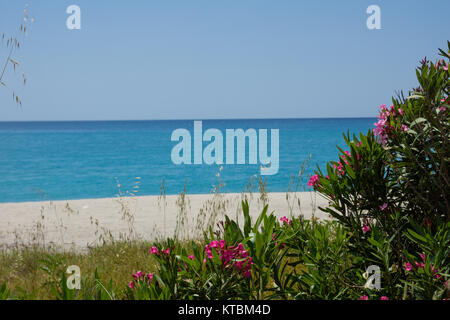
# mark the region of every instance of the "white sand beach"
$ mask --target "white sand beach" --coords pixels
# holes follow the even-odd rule
[[[184,200],[178,195],[169,195],[164,199],[158,196],[143,196],[135,197],[36,202],[6,203],[0,203],[0,247],[13,247],[17,245],[27,245],[32,243],[50,245],[66,249],[72,248],[81,249],[98,244],[100,240],[111,236],[115,239],[132,236],[147,240],[152,240],[159,236],[173,236],[177,223],[177,217],[185,217],[184,222],[182,237],[194,237],[202,232],[195,226],[201,221],[206,221],[211,216],[217,216],[216,222],[225,214],[234,218],[240,208],[240,203],[245,195],[249,200],[251,216],[256,217],[264,206],[261,194],[230,194],[215,195],[186,195]],[[327,206],[327,201],[318,194],[311,192],[297,192],[295,193],[268,193],[266,201],[269,205],[269,212],[273,211],[277,217],[302,215],[307,219],[314,216],[320,219],[328,219],[328,215],[319,210],[318,206]]]

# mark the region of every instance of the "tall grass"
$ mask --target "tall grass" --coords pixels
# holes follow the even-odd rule
[[[138,176],[130,190],[124,191],[121,183],[117,180],[118,193],[116,199],[120,209],[118,217],[126,222],[127,230],[118,234],[101,225],[99,220],[91,216],[90,223],[95,229],[95,241],[85,248],[70,247],[66,248],[57,243],[50,243],[46,237],[49,216],[55,214],[56,208],[51,202],[47,207],[41,206],[39,219],[34,225],[32,230],[25,235],[17,231],[14,244],[0,248],[0,286],[4,283],[3,293],[9,292],[8,297],[27,299],[54,299],[59,297],[57,293],[63,289],[62,279],[68,266],[77,265],[82,271],[82,289],[75,298],[88,299],[99,297],[100,291],[107,298],[121,299],[126,297],[125,286],[130,281],[130,272],[140,270],[147,272],[154,272],[156,267],[153,257],[148,253],[151,246],[156,243],[161,243],[169,237],[174,239],[188,250],[190,241],[194,241],[203,246],[204,233],[211,229],[215,229],[229,212],[231,205],[257,197],[259,207],[263,208],[269,201],[267,183],[262,177],[253,176],[235,202],[221,192],[226,183],[222,180],[222,166],[217,173],[217,182],[212,188],[210,196],[204,203],[198,213],[191,215],[190,197],[187,192],[187,183],[177,199],[176,225],[172,235],[168,233],[166,220],[167,210],[167,198],[164,179],[162,183],[158,203],[159,212],[164,216],[162,230],[155,228],[152,234],[143,236],[137,233],[135,226],[136,203],[141,180]],[[293,204],[303,179],[296,177],[296,189],[289,188],[285,199],[290,203],[289,210],[291,217],[297,211]],[[67,203],[63,210],[65,214],[75,216],[81,214]],[[60,219],[57,228],[63,244],[66,227]],[[300,174],[304,174],[308,161],[301,165]],[[236,209],[236,221],[242,208],[239,204]],[[2,289],[0,288],[0,299],[2,296]]]

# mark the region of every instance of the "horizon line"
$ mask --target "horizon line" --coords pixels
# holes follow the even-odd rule
[[[313,117],[299,118],[291,117],[269,118],[205,118],[173,119],[126,119],[122,120],[114,119],[92,120],[0,120],[0,123],[23,122],[21,123],[28,122],[121,122],[125,121],[134,122],[157,121],[209,121],[232,120],[308,120],[331,119],[376,119],[376,116],[371,117],[365,116],[359,117]]]

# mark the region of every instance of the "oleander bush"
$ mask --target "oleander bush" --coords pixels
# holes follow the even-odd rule
[[[393,106],[382,105],[374,131],[358,137],[347,134],[344,138],[349,150],[340,150],[339,161],[330,161],[324,173],[319,168],[308,184],[329,199],[330,207],[321,209],[332,215],[352,232],[350,239],[354,254],[363,257],[375,257],[374,261],[381,267],[391,296],[398,298],[406,298],[413,292],[412,297],[430,299],[448,295],[447,290],[443,289],[447,278],[440,273],[448,274],[449,258],[448,250],[450,178],[449,174],[450,154],[449,91],[450,87],[448,65],[450,57],[450,41],[447,52],[440,50],[441,59],[434,63],[424,58],[416,70],[419,86],[409,92],[407,98],[402,94],[393,99]],[[374,246],[380,250],[374,253]],[[418,256],[427,258],[417,259]]]

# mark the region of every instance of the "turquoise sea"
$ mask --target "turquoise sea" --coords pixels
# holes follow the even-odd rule
[[[186,185],[187,194],[210,193],[214,185],[218,184],[219,165],[174,165],[171,160],[171,150],[177,143],[171,141],[171,133],[178,128],[185,128],[193,134],[194,120],[168,120],[164,121],[85,121],[63,122],[0,122],[0,202],[13,202],[113,197],[119,194],[117,180],[120,184],[122,192],[134,190],[135,183],[140,180],[139,195],[160,195],[163,179],[167,194],[179,194]],[[275,175],[265,176],[268,191],[283,192],[288,190],[292,176],[298,175],[300,165],[312,155],[312,160],[305,176],[312,173],[317,163],[321,168],[325,168],[326,162],[337,158],[338,151],[335,145],[344,146],[342,134],[348,130],[352,133],[366,132],[373,127],[374,118],[341,118],[337,119],[293,119],[203,120],[203,131],[212,128],[220,129],[225,136],[226,129],[279,129],[279,172]],[[224,164],[220,179],[226,183],[221,192],[241,192],[245,190],[250,178],[260,172],[260,165],[230,165]],[[210,143],[204,141],[203,148]]]

